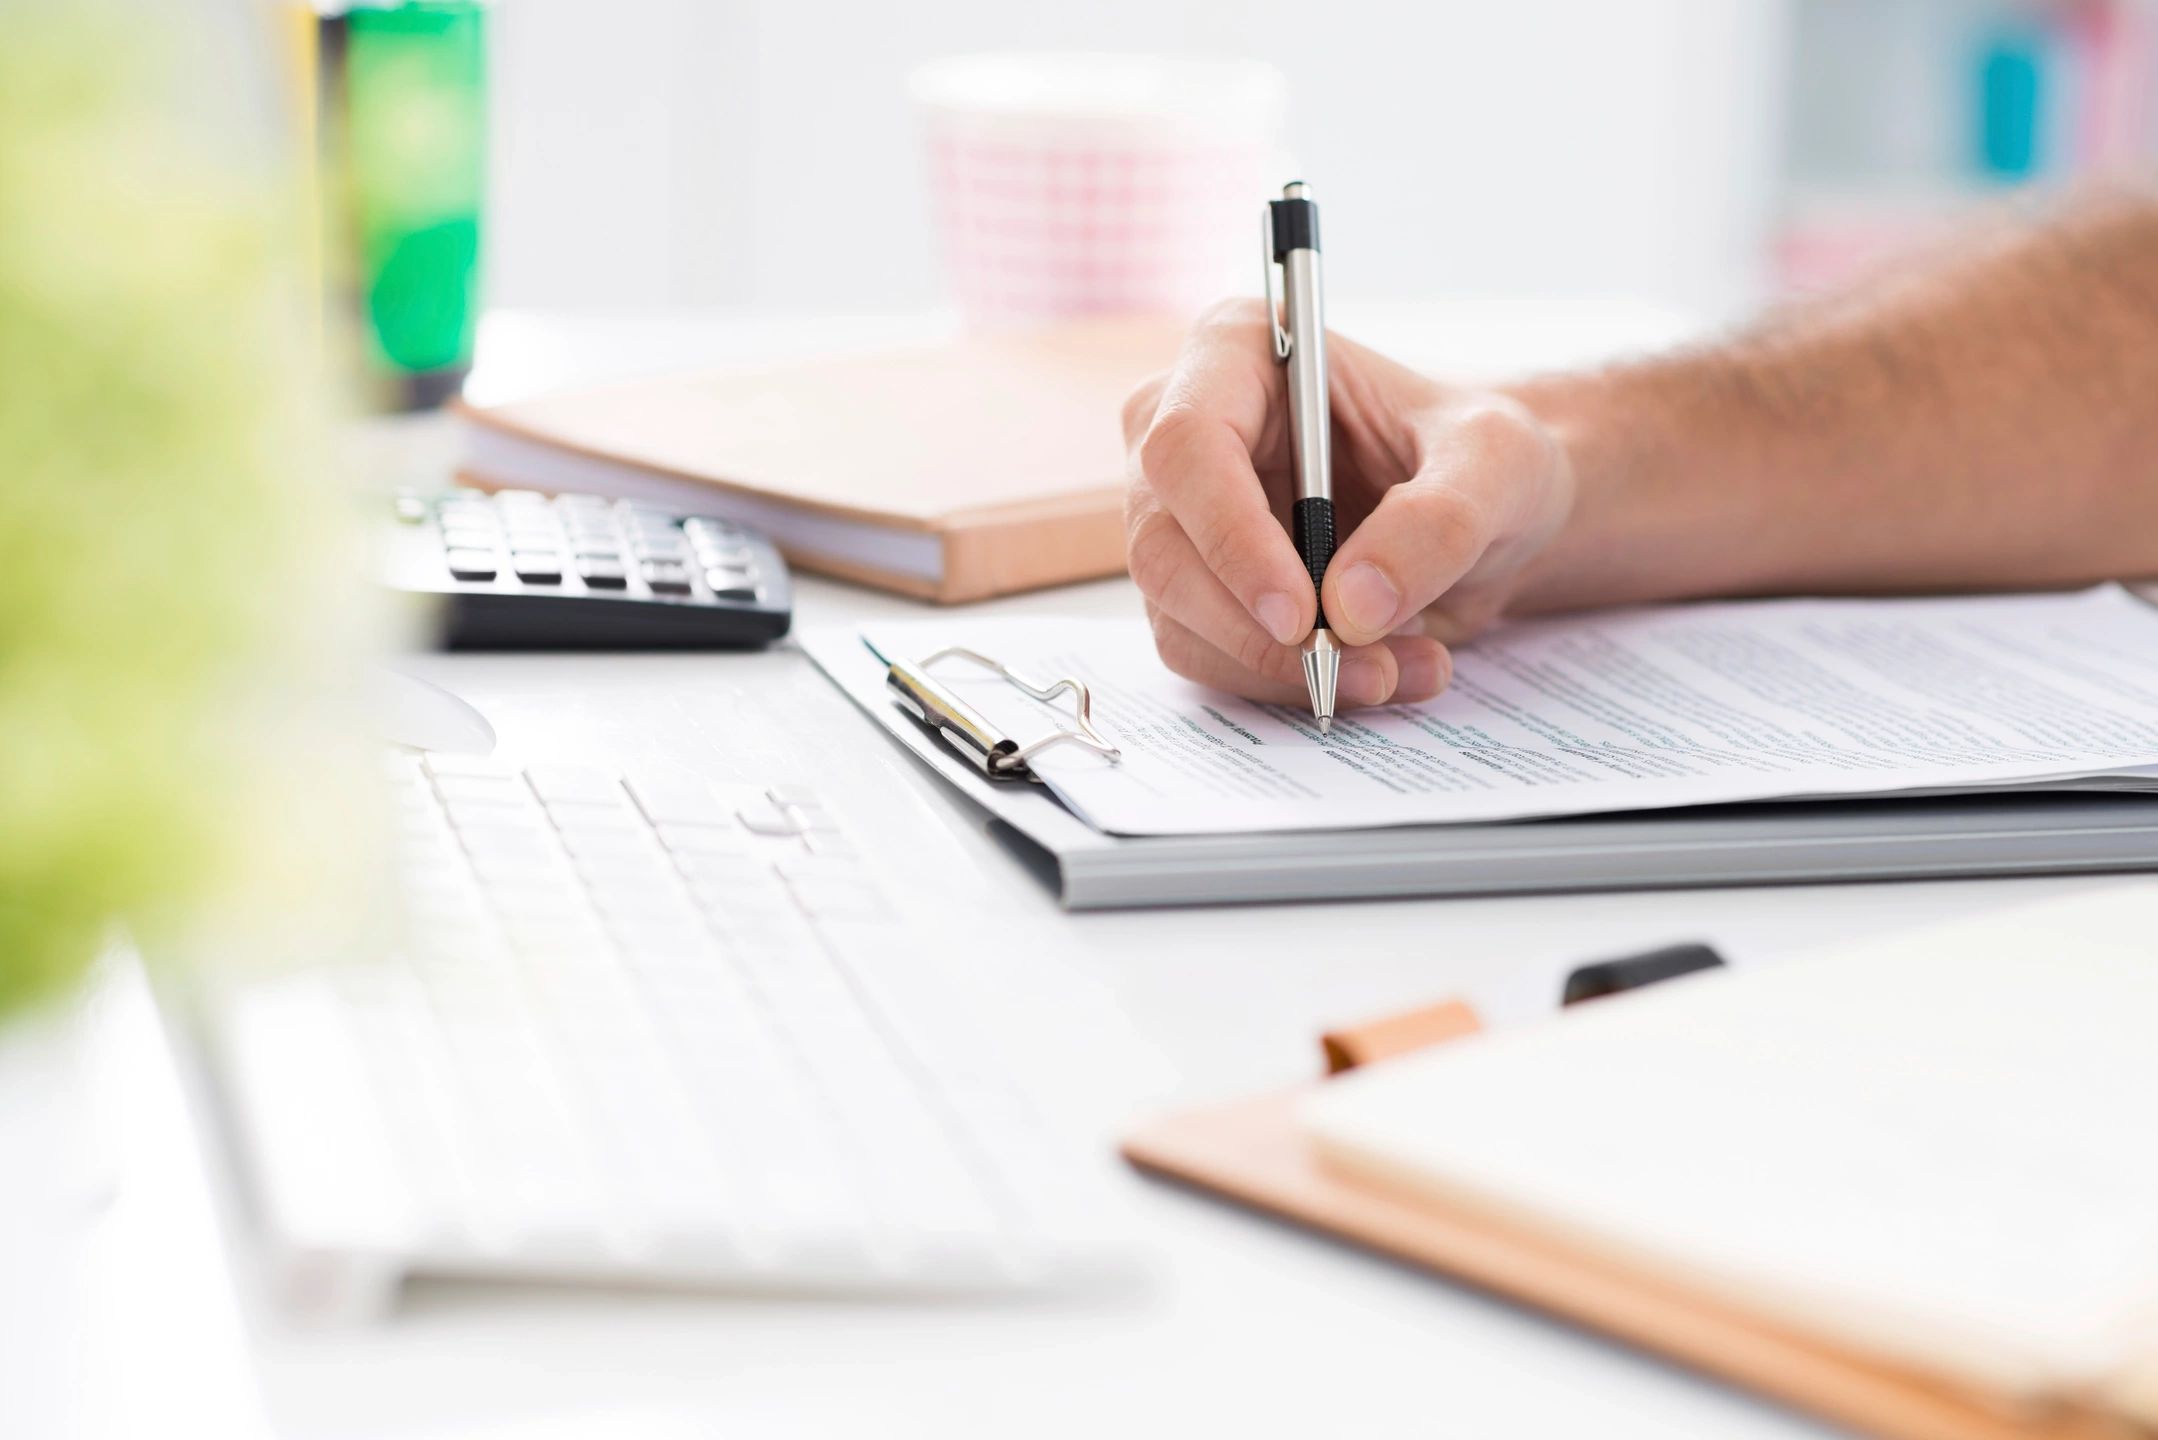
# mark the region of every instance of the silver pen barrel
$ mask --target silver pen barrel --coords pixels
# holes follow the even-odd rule
[[[1266,270],[1269,311],[1273,309],[1274,266],[1281,266],[1283,313],[1274,323],[1274,352],[1286,367],[1287,398],[1297,498],[1292,509],[1293,538],[1316,591],[1323,594],[1323,580],[1336,544],[1331,490],[1330,411],[1317,209],[1304,182],[1292,182],[1268,208]],[[1302,645],[1302,662],[1313,712],[1323,734],[1329,730],[1336,706],[1340,652],[1331,634],[1322,599],[1316,625]]]
[[[1290,428],[1299,498],[1321,498],[1331,503],[1330,414],[1320,253],[1313,232],[1311,248],[1287,249],[1281,260],[1286,327],[1293,340],[1286,363]],[[1308,187],[1299,181],[1284,188],[1284,198],[1309,201]]]

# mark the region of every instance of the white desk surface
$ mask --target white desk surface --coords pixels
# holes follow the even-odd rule
[[[1427,1433],[1466,1436],[1797,1436],[1823,1433],[1780,1411],[1493,1300],[1210,1203],[1134,1182],[1157,1277],[1138,1291],[1086,1301],[847,1303],[446,1287],[422,1290],[389,1325],[347,1333],[292,1333],[235,1299],[225,1277],[200,1156],[140,987],[120,982],[98,1021],[93,1071],[116,1179],[111,1199],[70,1208],[43,1234],[0,1289],[0,1344],[30,1336],[0,1367],[36,1384],[0,1386],[0,1433],[451,1437],[930,1436]],[[1676,939],[1707,938],[1740,963],[1770,963],[1811,945],[2104,883],[2090,880],[1985,881],[1065,915],[977,833],[919,769],[894,763],[887,772],[939,817],[1009,907],[1017,966],[1039,940],[1104,989],[1165,1067],[1141,1082],[1157,1102],[1237,1094],[1314,1074],[1320,1029],[1457,994],[1501,1024],[1546,1013],[1572,964]],[[789,647],[759,656],[426,657],[419,668],[479,699],[571,687],[591,707],[656,686],[719,681],[798,707],[798,746],[836,745],[883,765],[888,744]],[[805,578],[797,618],[813,625],[917,610],[909,601]],[[1006,613],[1135,614],[1136,594],[1120,581],[999,601]],[[568,355],[595,329],[514,316],[489,334]],[[885,338],[914,328],[896,323],[783,333]],[[1658,318],[1633,312],[1610,335],[1660,339]],[[768,339],[773,329],[702,324],[678,334]],[[1075,1085],[1087,1081],[1084,1037],[1063,1036]],[[723,353],[687,340],[682,354]]]

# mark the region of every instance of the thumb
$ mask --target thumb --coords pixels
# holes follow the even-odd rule
[[[1551,461],[1550,442],[1525,415],[1506,406],[1492,405],[1450,418],[1429,443],[1422,467],[1408,480],[1390,489],[1334,554],[1320,596],[1327,623],[1341,641],[1351,645],[1371,645],[1424,610],[1464,578],[1523,509],[1532,509]]]
[[[1486,549],[1490,531],[1480,508],[1449,475],[1427,471],[1390,490],[1337,551],[1326,572],[1321,598],[1324,617],[1338,639],[1351,646],[1372,644],[1424,609],[1461,579]]]

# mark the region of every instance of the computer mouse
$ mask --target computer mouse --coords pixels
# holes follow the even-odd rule
[[[414,676],[387,669],[376,672],[369,689],[377,735],[390,743],[412,749],[440,753],[482,755],[492,752],[497,741],[492,725],[478,709],[450,690]]]

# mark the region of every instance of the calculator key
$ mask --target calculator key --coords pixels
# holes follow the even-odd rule
[[[560,554],[538,551],[522,551],[512,555],[512,567],[519,579],[529,583],[550,584],[557,583],[562,579],[563,569]]]
[[[640,560],[656,560],[681,561],[687,552],[679,539],[673,537],[657,538],[639,537],[633,544],[633,551]]]
[[[494,578],[499,570],[498,561],[494,551],[475,548],[453,548],[447,552],[446,559],[453,577],[462,580],[484,580]]]
[[[588,588],[620,590],[626,588],[627,572],[620,559],[612,556],[582,555],[576,562],[577,573]]]
[[[749,547],[738,544],[725,544],[699,540],[694,542],[697,556],[706,566],[748,570],[754,566],[755,554]]]
[[[409,524],[421,523],[426,519],[428,511],[426,501],[419,496],[408,493],[401,493],[396,498],[396,517],[400,523]]]
[[[676,560],[648,560],[643,563],[640,572],[646,583],[656,594],[686,594],[690,592],[689,570]]]
[[[739,528],[730,522],[711,517],[692,517],[682,521],[682,529],[693,539],[706,539],[716,543],[727,543],[738,542],[744,533]]]
[[[706,583],[717,598],[735,601],[754,601],[757,596],[757,587],[754,578],[745,572],[724,568],[707,570],[705,574]]]

